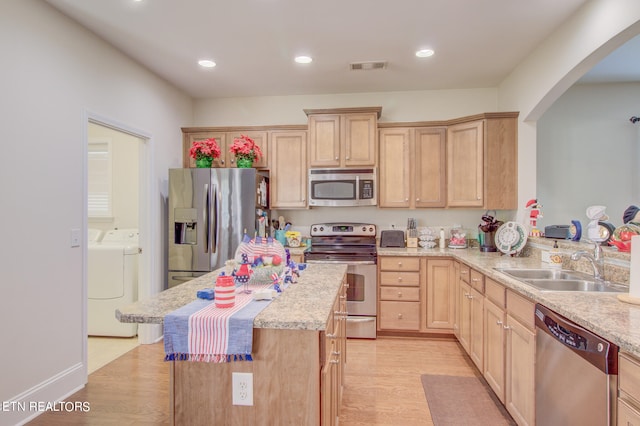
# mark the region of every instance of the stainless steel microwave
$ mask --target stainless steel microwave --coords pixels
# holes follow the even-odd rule
[[[375,206],[377,203],[376,172],[375,168],[317,168],[308,170],[308,180],[309,206]]]

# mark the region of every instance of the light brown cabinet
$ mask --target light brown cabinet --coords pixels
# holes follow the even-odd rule
[[[517,209],[517,113],[496,113],[494,114],[484,114],[482,119],[461,121],[447,127],[447,206],[452,207],[481,207],[491,209]]]
[[[300,131],[275,131],[270,133],[269,156],[270,180],[270,196],[271,208],[305,208],[307,204],[307,149],[306,132]]]
[[[484,326],[484,361],[483,376],[500,401],[504,404],[505,400],[505,372],[506,330],[505,293],[505,287],[488,278],[485,278]]]
[[[236,167],[235,156],[229,150],[235,138],[244,135],[251,137],[261,149],[263,156],[260,160],[254,161],[253,168],[268,168],[268,131],[254,131],[250,130],[244,131],[234,131],[230,132],[205,130],[196,128],[183,128],[183,167],[195,167],[195,160],[189,156],[189,150],[193,142],[210,138],[215,138],[221,150],[221,154],[219,158],[214,159],[212,166],[214,168]]]
[[[420,327],[420,271],[420,257],[380,257],[379,262],[379,274],[378,313],[379,317],[378,330],[391,330],[418,331]]]
[[[622,426],[636,426],[640,425],[640,360],[636,357],[624,352],[619,352],[618,377],[618,387],[619,389],[617,401],[617,425]]]
[[[507,290],[507,311],[506,324],[507,330],[505,355],[506,359],[505,406],[518,425],[535,425],[535,340],[534,303],[510,290]]]
[[[373,167],[377,165],[377,121],[381,111],[381,107],[371,108],[336,109],[328,110],[304,110],[309,118],[309,167],[352,167],[369,166]]]
[[[346,360],[346,289],[347,283],[344,281],[338,296],[335,301],[332,311],[329,317],[325,334],[325,340],[324,345],[325,351],[323,360],[324,364],[321,369],[321,424],[324,426],[330,426],[337,425],[338,421],[344,380],[344,367]]]
[[[455,300],[455,283],[454,262],[449,259],[428,259],[426,262],[427,276],[426,285],[425,312],[426,320],[424,325],[426,329],[439,329],[452,330],[454,326]]]
[[[445,127],[437,127],[401,128],[386,128],[379,131],[380,158],[379,201],[379,207],[413,208],[428,207],[445,207],[446,202],[445,183]]]
[[[380,256],[379,261],[378,280],[379,284],[378,291],[378,331],[387,332],[412,332],[438,334],[449,334],[453,330],[455,301],[455,288],[454,261],[450,259],[422,257],[388,256]]]

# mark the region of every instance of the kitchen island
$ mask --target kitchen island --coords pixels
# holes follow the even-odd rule
[[[170,403],[173,424],[206,425],[246,425],[299,424],[310,425],[329,424],[337,417],[343,365],[346,359],[343,312],[346,304],[346,265],[309,265],[301,273],[297,283],[291,284],[272,302],[255,317],[254,324],[252,362],[211,363],[178,361],[169,362],[171,382]],[[214,281],[221,269],[162,292],[153,298],[126,306],[116,311],[116,317],[122,322],[163,324],[165,315],[195,300],[198,289],[214,288]],[[232,376],[234,372],[253,373],[253,405],[232,405]]]

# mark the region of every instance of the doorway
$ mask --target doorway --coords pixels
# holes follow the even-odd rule
[[[86,204],[84,230],[88,242],[84,255],[85,295],[83,299],[84,307],[84,363],[88,374],[112,361],[139,344],[138,331],[135,325],[119,323],[115,318],[115,309],[138,300],[140,294],[148,294],[149,265],[144,254],[145,237],[149,232],[148,208],[149,190],[149,136],[108,120],[88,116],[86,123],[86,147],[85,166]]]

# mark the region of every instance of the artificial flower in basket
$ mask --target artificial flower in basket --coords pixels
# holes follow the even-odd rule
[[[263,156],[263,154],[260,148],[253,139],[246,135],[242,135],[238,138],[235,138],[233,143],[230,148],[230,152],[235,155],[237,168],[249,168],[253,166],[253,161],[258,160]]]
[[[196,166],[200,168],[210,168],[214,158],[219,158],[221,154],[221,151],[215,138],[210,138],[205,140],[193,141],[190,150],[190,156],[196,160]]]

